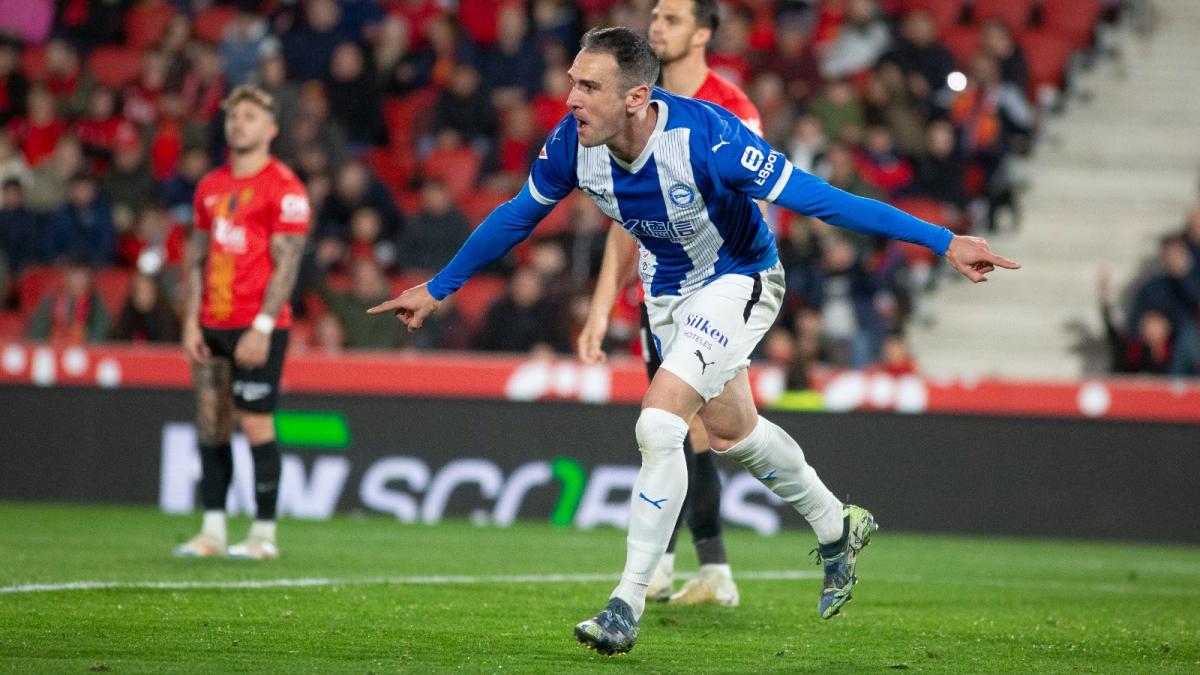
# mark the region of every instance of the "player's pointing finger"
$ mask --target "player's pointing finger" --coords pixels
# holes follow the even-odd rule
[[[1021,269],[1021,264],[990,252],[986,260],[994,265],[1008,269]]]

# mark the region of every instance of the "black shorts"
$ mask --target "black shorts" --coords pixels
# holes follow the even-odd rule
[[[228,359],[232,365],[232,390],[236,409],[253,413],[274,413],[278,403],[280,381],[288,343],[288,329],[275,329],[271,335],[267,361],[259,368],[247,369],[239,367],[233,356],[239,339],[248,328],[238,329],[225,329],[203,328],[203,336],[214,358]]]
[[[648,379],[652,381],[662,363],[661,349],[651,330],[646,304],[642,301],[639,305],[641,339],[643,348],[643,358],[647,369]]]

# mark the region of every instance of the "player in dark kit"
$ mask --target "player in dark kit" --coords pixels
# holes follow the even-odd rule
[[[710,603],[737,607],[740,598],[726,555],[720,519],[721,483],[704,428],[698,417],[691,421],[685,449],[688,472],[688,497],[680,520],[687,519],[700,566],[698,574],[672,594],[678,522],[665,554],[660,559],[647,591],[647,599],[682,604]],[[715,103],[735,115],[749,129],[762,136],[761,114],[742,90],[707,67],[706,50],[719,25],[719,14],[716,0],[658,0],[649,32],[649,43],[661,65],[661,83],[666,91]],[[606,360],[601,347],[614,301],[633,271],[638,244],[618,223],[611,227],[588,318],[577,340],[577,353],[584,362],[594,364]],[[643,353],[649,376],[652,381],[663,360],[652,337],[644,301],[640,306]]]
[[[202,178],[194,196],[194,226],[187,257],[187,307],[181,346],[193,368],[202,474],[201,491],[205,513],[201,533],[175,549],[176,556],[191,557],[229,556],[256,559],[278,558],[275,521],[281,461],[275,441],[274,417],[292,313],[289,305],[309,227],[310,206],[304,185],[287,166],[269,154],[269,145],[278,132],[272,97],[256,86],[236,87],[224,101],[226,139],[230,150],[229,162]],[[225,502],[234,469],[230,442],[236,410],[241,429],[250,443],[254,466],[256,515],[246,541],[226,548]]]

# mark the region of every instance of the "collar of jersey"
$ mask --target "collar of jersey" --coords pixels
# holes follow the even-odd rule
[[[655,128],[642,151],[632,164],[626,162],[612,154],[611,149],[605,147],[611,158],[623,169],[631,173],[637,173],[644,166],[651,156],[657,140],[665,128],[668,116],[668,106],[666,101],[660,98],[652,98],[652,103],[658,103],[658,117]]]

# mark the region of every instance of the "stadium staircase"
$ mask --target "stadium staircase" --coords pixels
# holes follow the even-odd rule
[[[1111,272],[1114,290],[1127,287],[1156,253],[1158,237],[1181,224],[1188,209],[1196,204],[1200,155],[1200,89],[1196,86],[1197,38],[1200,34],[1200,3],[1195,0],[1156,0],[1154,28],[1147,39],[1124,27],[1111,36],[1120,56],[1100,57],[1092,70],[1076,81],[1064,112],[1044,122],[1038,148],[1022,169],[1030,188],[1023,194],[1020,230],[988,235],[995,250],[1024,264],[1020,272],[997,271],[985,285],[947,278],[925,299],[928,321],[914,321],[909,336],[921,370],[932,376],[980,376],[1072,378],[1103,370],[1102,327],[1097,303],[1097,275],[1102,268]]]

